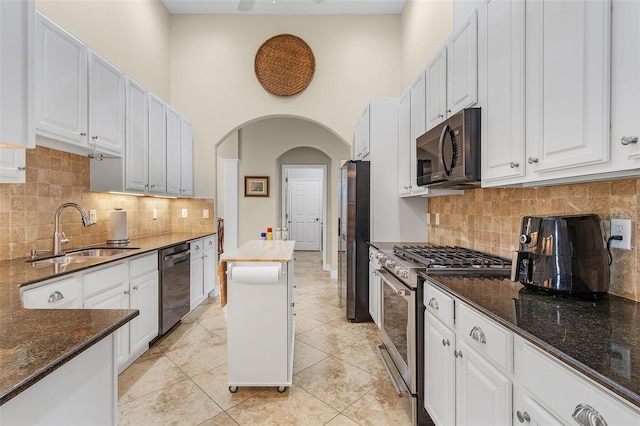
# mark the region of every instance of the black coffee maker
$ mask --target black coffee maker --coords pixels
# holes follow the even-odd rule
[[[526,216],[522,218],[519,249],[513,256],[511,280],[519,282],[530,289],[580,297],[596,298],[607,293],[609,289],[609,269],[606,245],[602,224],[598,216],[594,214],[539,216]]]

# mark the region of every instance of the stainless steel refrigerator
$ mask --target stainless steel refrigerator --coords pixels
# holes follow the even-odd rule
[[[349,161],[340,169],[339,184],[339,219],[338,266],[338,294],[341,307],[345,307],[347,321],[360,322],[371,321],[368,305],[369,289],[368,250],[367,242],[370,237],[370,163],[366,161]]]

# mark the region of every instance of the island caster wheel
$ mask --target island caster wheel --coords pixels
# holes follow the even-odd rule
[[[281,386],[277,387],[278,394],[279,393],[284,393],[286,391],[287,387],[285,386]]]
[[[229,388],[228,388],[230,393],[237,393],[238,391],[238,386],[229,386]]]

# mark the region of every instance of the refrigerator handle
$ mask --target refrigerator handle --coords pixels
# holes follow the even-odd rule
[[[338,235],[340,238],[341,234],[341,219],[342,218],[338,217]]]

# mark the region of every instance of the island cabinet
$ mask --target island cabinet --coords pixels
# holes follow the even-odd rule
[[[228,342],[228,383],[230,392],[235,393],[240,386],[276,386],[279,392],[283,392],[292,384],[294,339],[294,268],[293,255],[294,241],[250,241],[233,253],[225,254],[221,260],[227,264],[227,283],[226,287]]]

